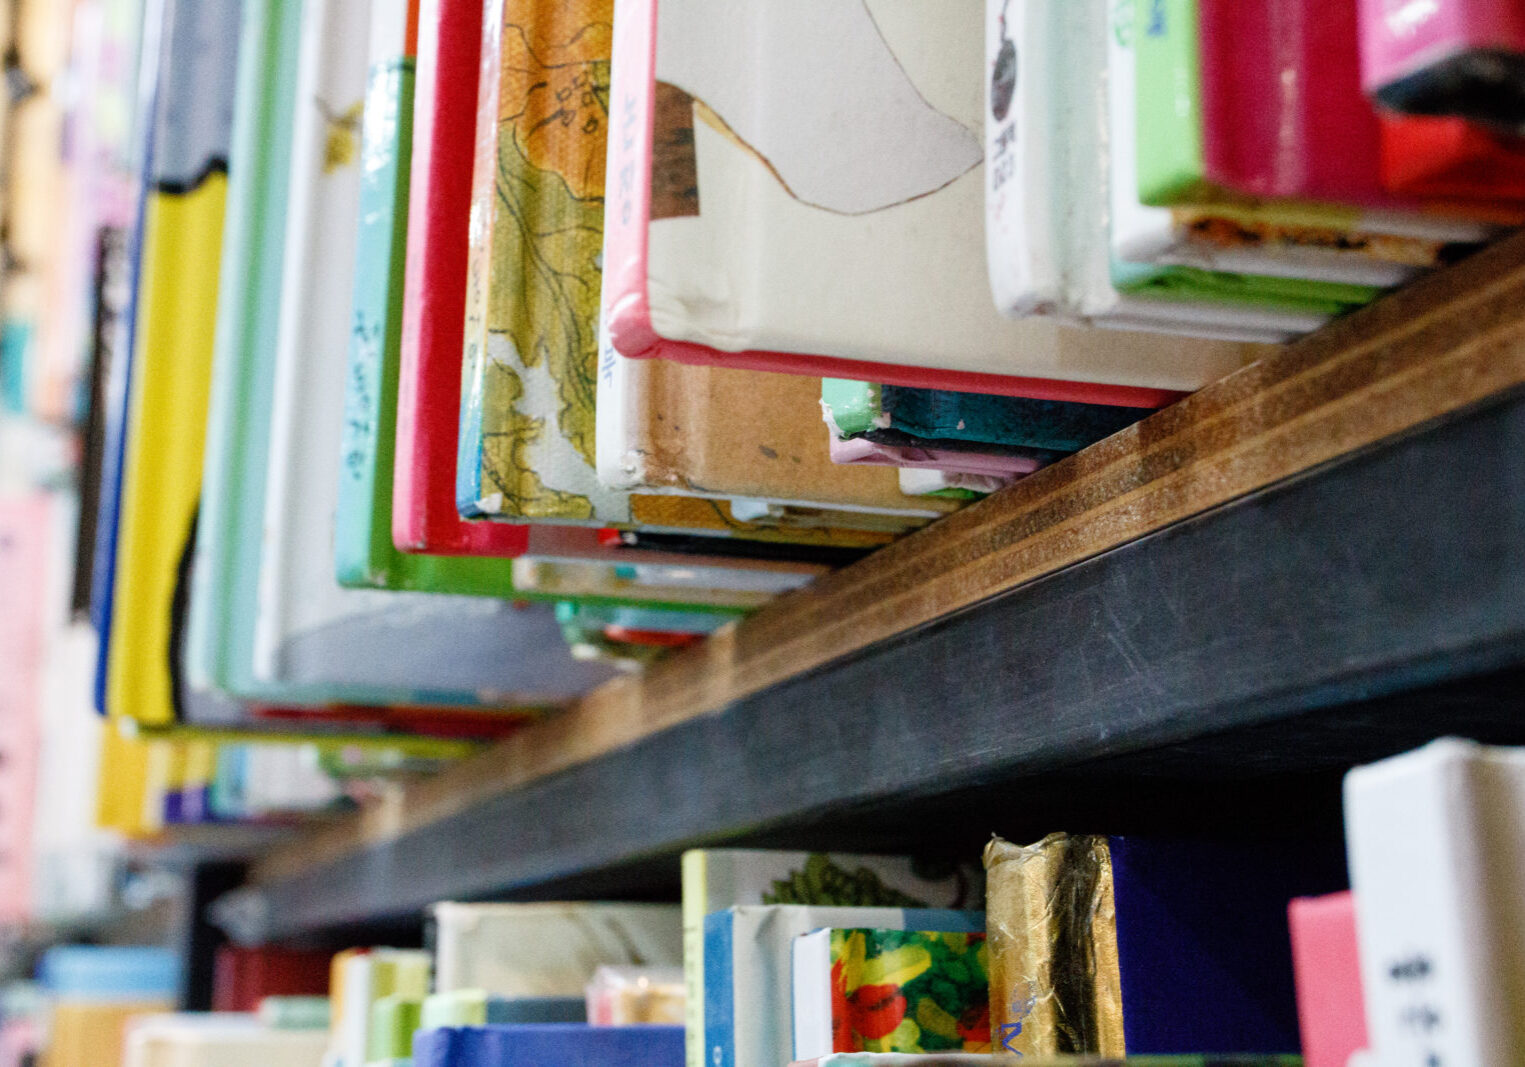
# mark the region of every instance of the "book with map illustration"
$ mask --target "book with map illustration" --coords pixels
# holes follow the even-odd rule
[[[935,6],[884,0],[798,0],[756,6],[737,0],[635,0],[618,5],[609,173],[612,177],[604,302],[614,346],[622,354],[818,376],[854,377],[902,384],[1153,407],[1240,367],[1246,355],[1240,346],[1006,319],[992,304],[984,254],[986,157],[983,141],[985,0],[962,0]]]

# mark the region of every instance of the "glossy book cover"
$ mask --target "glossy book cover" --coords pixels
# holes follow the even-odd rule
[[[817,376],[861,377],[902,384],[1156,406],[1239,365],[1209,348],[1004,318],[991,303],[983,244],[987,171],[981,137],[985,98],[983,0],[932,7],[889,0],[801,0],[757,6],[730,0],[634,0],[617,8],[611,203],[605,299],[614,346],[622,354]]]

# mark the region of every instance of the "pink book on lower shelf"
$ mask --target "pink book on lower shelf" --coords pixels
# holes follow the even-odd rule
[[[789,373],[1113,405],[1158,406],[1236,369],[1251,357],[1250,346],[1067,327],[1043,320],[1009,321],[993,305],[984,256],[984,0],[882,5],[814,0],[622,0],[616,8],[604,263],[604,312],[614,346],[621,354]]]
[[[1352,1054],[1365,1049],[1368,1043],[1357,940],[1354,898],[1350,891],[1326,896],[1294,899],[1288,909],[1293,952],[1299,1020],[1305,1067],[1347,1067]]]

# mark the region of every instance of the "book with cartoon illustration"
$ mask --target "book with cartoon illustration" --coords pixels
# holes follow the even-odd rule
[[[992,304],[983,248],[987,168],[982,140],[984,101],[984,0],[930,6],[901,0],[797,0],[758,6],[735,0],[632,0],[617,9],[605,302],[614,347],[623,355],[945,388],[1151,406],[1238,368],[1245,356],[1237,345],[1088,331],[1047,321],[1008,321]]]

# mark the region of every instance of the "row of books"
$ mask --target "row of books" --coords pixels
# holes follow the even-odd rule
[[[305,1061],[335,1067],[501,1067],[534,1063],[781,1067],[791,1063],[871,1067],[1080,1062],[1331,1067],[1520,1063],[1517,920],[1522,901],[1516,875],[1525,847],[1525,754],[1446,739],[1347,775],[1345,849],[1313,836],[1287,839],[1176,839],[1055,833],[1025,847],[994,837],[980,864],[904,857],[721,849],[688,852],[682,860],[682,904],[441,903],[430,909],[429,949],[355,948],[326,960],[311,952],[262,961],[263,950],[231,950],[219,967],[219,1003],[247,1008],[265,993],[326,992],[332,1001],[326,1032],[309,1041]],[[217,1016],[145,1024],[166,1045],[175,1034],[206,1044]],[[214,1062],[203,1059],[132,1060],[133,1067]],[[241,1043],[263,1039],[234,1015]]]

